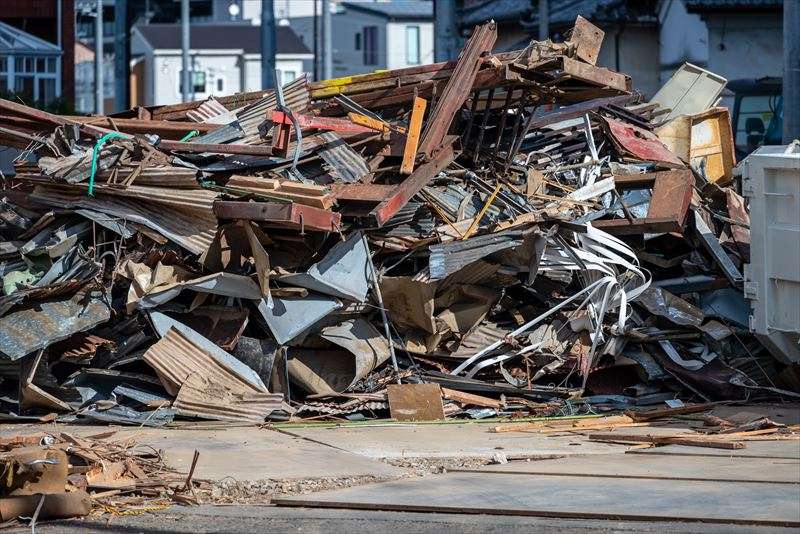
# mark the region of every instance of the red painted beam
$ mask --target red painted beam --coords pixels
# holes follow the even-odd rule
[[[370,214],[378,225],[380,227],[405,206],[408,201],[415,195],[437,174],[443,170],[455,159],[456,155],[454,144],[459,136],[447,136],[441,150],[429,161],[417,167],[412,174],[402,182],[396,186],[393,193],[380,203]]]
[[[303,114],[293,114],[299,125],[301,130],[310,129],[326,130],[349,134],[376,133],[375,130],[354,123],[347,119],[325,117]],[[271,120],[277,124],[291,125],[292,123],[288,116],[284,112],[278,111],[272,111]]]
[[[221,219],[232,219],[262,221],[296,229],[323,231],[329,232],[336,231],[341,225],[341,217],[339,213],[296,203],[223,201],[215,201],[213,208],[214,214]]]

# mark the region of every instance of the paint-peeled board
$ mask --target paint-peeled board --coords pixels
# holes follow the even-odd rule
[[[643,521],[678,521],[765,526],[800,527],[800,502],[795,491],[789,491],[785,484],[614,479],[603,479],[602,483],[591,477],[559,477],[557,483],[550,477],[527,477],[521,480],[520,475],[481,473],[450,473],[436,478],[435,483],[427,478],[396,481],[271,500],[275,505],[417,512],[460,513]]]
[[[441,420],[445,418],[443,409],[441,387],[437,384],[392,384],[387,386],[388,399],[391,417],[399,421],[426,421]]]

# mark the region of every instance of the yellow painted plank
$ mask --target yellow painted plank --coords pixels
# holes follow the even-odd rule
[[[417,97],[415,97],[411,115],[400,173],[402,174],[409,175],[413,172],[420,136],[424,114],[427,104],[427,100]]]

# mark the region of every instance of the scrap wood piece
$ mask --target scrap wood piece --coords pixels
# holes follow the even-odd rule
[[[413,172],[424,114],[427,104],[427,100],[417,97],[414,98],[404,152],[399,174],[409,175]]]
[[[402,209],[413,196],[420,192],[425,185],[435,176],[449,165],[456,158],[455,144],[459,136],[449,136],[444,142],[441,150],[431,160],[420,166],[409,176],[404,181],[397,185],[392,194],[386,198],[371,211],[370,215],[380,227]]]
[[[391,417],[399,421],[422,421],[445,420],[445,415],[442,400],[442,392],[439,384],[391,384],[386,387]]]
[[[467,405],[487,407],[499,410],[503,408],[503,403],[499,400],[483,396],[442,387],[443,398],[457,402],[465,406]]]
[[[498,425],[490,428],[490,432],[500,433],[507,432],[550,429],[568,430],[591,429],[598,427],[608,427],[612,428],[617,425],[626,425],[635,422],[631,417],[624,415],[617,416],[594,417],[547,420],[516,423]]]
[[[655,445],[679,445],[736,450],[746,448],[746,444],[741,441],[733,441],[690,435],[674,435],[670,436],[642,435],[621,434],[611,433],[605,434],[600,433],[596,434],[589,434],[588,438],[592,441],[617,442],[621,443],[625,442],[644,443]]]
[[[687,405],[675,408],[668,408],[644,411],[636,411],[630,410],[625,412],[625,415],[637,422],[650,421],[658,419],[666,418],[677,415],[691,414],[708,411],[714,408],[715,404],[709,403],[695,404]]]
[[[482,63],[484,54],[490,52],[497,38],[496,25],[493,21],[474,28],[472,34],[463,47],[456,64],[441,95],[437,97],[437,102],[429,117],[420,142],[419,150],[425,157],[430,157],[435,149],[442,145],[455,115],[467,99],[473,88],[475,78]]]

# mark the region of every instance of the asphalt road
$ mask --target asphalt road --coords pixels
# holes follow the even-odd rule
[[[643,532],[664,533],[697,533],[710,534],[764,532],[788,533],[789,529],[742,527],[730,525],[707,525],[695,523],[632,522],[560,519],[460,514],[435,514],[329,509],[283,508],[268,506],[233,506],[176,507],[157,514],[138,516],[111,516],[38,524],[36,533],[87,533],[100,534],[112,532],[152,534],[177,533],[288,533],[321,534],[366,532],[370,534],[395,534],[407,532],[426,534],[441,534],[445,532],[518,534],[534,532],[623,533]],[[12,532],[30,532],[29,528],[12,530]]]

